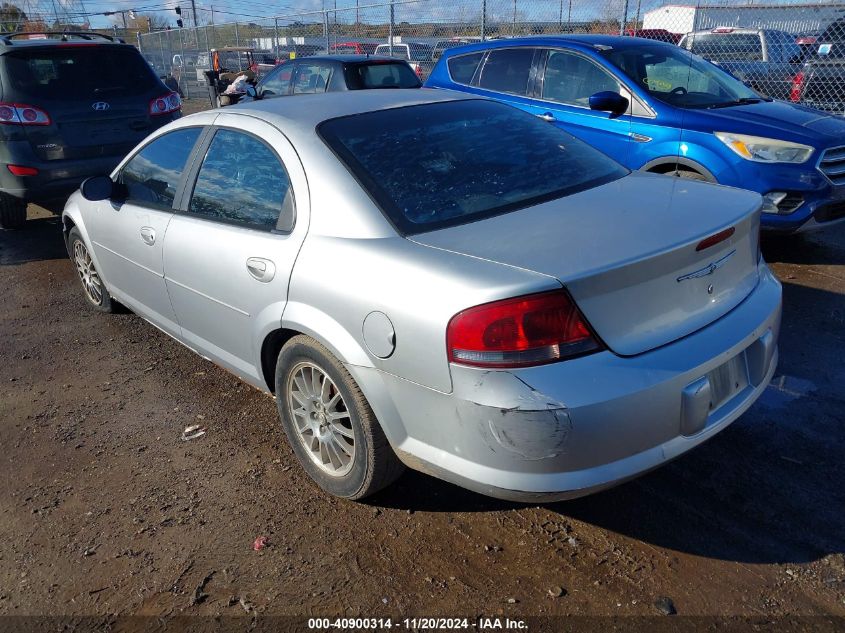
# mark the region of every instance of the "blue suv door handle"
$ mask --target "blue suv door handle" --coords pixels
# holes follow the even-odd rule
[[[544,112],[546,113],[536,115],[543,120],[548,122],[552,122],[556,120],[554,116],[550,113],[548,112]]]

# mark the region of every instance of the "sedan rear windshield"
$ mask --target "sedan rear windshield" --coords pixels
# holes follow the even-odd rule
[[[159,81],[150,67],[136,50],[127,46],[78,45],[74,46],[56,46],[12,52],[5,56],[8,79],[15,94],[42,99],[73,100],[107,97],[136,96],[153,90]]]
[[[620,178],[629,172],[606,156],[553,125],[507,105],[485,100],[466,100],[398,108],[333,119],[320,124],[318,133],[353,173],[397,229],[407,235],[470,222],[552,200]]]

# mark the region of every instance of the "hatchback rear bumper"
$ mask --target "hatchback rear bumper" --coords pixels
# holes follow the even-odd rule
[[[38,174],[31,176],[15,176],[8,169],[8,162],[0,165],[0,189],[11,196],[28,201],[35,202],[66,198],[88,177],[96,175],[109,175],[122,159],[122,156],[109,156],[90,159],[50,161],[20,161],[12,163],[34,168],[38,170]]]
[[[761,282],[742,304],[711,325],[678,341],[633,357],[621,357],[606,351],[570,361],[522,370],[488,371],[452,365],[453,392],[446,395],[375,370],[349,367],[370,401],[400,459],[411,467],[490,496],[519,501],[555,500],[580,496],[617,484],[662,465],[712,437],[744,413],[762,393],[775,371],[781,308],[781,286],[765,265],[761,265]],[[724,367],[742,367],[742,375],[731,376],[729,390],[715,397]],[[717,399],[711,411],[707,405]]]

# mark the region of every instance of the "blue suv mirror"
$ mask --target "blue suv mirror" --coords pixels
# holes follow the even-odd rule
[[[601,91],[589,97],[589,105],[591,110],[606,111],[617,116],[624,114],[627,110],[629,105],[629,100],[616,92],[610,91]]]

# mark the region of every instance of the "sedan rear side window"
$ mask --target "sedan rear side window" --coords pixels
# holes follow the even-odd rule
[[[254,136],[232,130],[222,129],[217,131],[210,145],[200,169],[188,209],[189,213],[210,219],[265,230],[281,229],[286,231],[292,229],[293,196],[288,175],[275,153],[265,144]]]
[[[525,95],[527,91],[534,52],[534,48],[513,48],[509,49],[495,50],[490,52],[484,65],[478,87],[493,91],[521,95]]]
[[[318,125],[318,133],[353,173],[397,229],[404,234],[413,234],[473,221],[558,198],[620,178],[629,172],[606,156],[553,125],[548,124],[527,113],[497,102],[482,100],[464,100],[384,110],[330,120]]]
[[[173,204],[175,195],[186,163],[202,130],[198,127],[181,129],[162,135],[151,142],[137,153],[121,170],[119,179],[127,188],[126,201],[142,205],[170,209]]]

